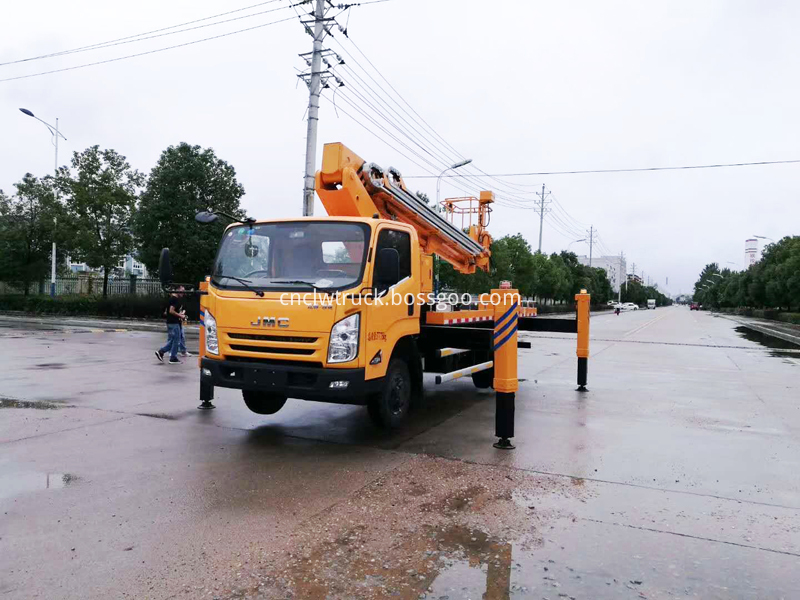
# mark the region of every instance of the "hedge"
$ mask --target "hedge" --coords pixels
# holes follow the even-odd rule
[[[96,316],[135,319],[162,319],[166,301],[166,296],[149,296],[119,295],[109,296],[105,299],[100,296],[58,296],[54,299],[45,295],[0,295],[0,310],[18,311],[36,314],[50,314],[80,316]],[[576,311],[574,303],[538,306],[538,313],[542,315],[572,313]],[[186,297],[184,304],[189,319],[195,321],[199,319],[199,297]],[[613,308],[602,305],[592,307],[593,311]]]
[[[1,295],[0,300],[0,310],[19,311],[36,314],[50,314],[80,316],[95,316],[136,319],[163,319],[163,314],[166,304],[166,296],[115,295],[104,298],[100,296],[58,296],[54,298],[43,295]],[[189,320],[198,320],[199,302],[198,297],[186,297],[184,304]]]

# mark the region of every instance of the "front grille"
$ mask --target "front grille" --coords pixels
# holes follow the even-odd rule
[[[302,355],[306,356],[314,354],[315,349],[311,348],[303,348],[299,349],[295,348],[273,347],[253,346],[237,344],[231,344],[230,347],[232,350],[248,352],[271,353],[278,354]]]
[[[289,336],[268,335],[254,334],[232,333],[227,333],[228,337],[231,339],[241,340],[264,341],[299,343],[313,343],[319,339],[315,337]]]
[[[293,366],[307,368],[322,368],[322,362],[300,361],[287,360],[270,358],[251,357],[229,356],[224,356],[225,360],[229,362],[252,363],[266,364],[284,366]]]

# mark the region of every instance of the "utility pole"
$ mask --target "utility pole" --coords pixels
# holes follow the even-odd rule
[[[324,24],[325,8],[325,0],[316,0],[314,14],[313,47],[310,64],[311,71],[309,81],[309,95],[307,123],[307,138],[305,164],[305,175],[303,201],[303,216],[312,216],[314,211],[315,178],[315,165],[317,138],[317,128],[319,120],[319,100],[321,84],[322,39],[325,32]]]
[[[542,249],[542,242],[543,220],[545,212],[550,211],[545,207],[551,202],[545,198],[550,194],[545,192],[545,186],[546,185],[542,184],[542,190],[541,194],[537,193],[538,196],[540,196],[539,200],[536,202],[538,206],[538,210],[540,214],[540,224],[539,239],[538,252],[541,253]]]
[[[589,246],[589,266],[591,269],[592,265],[593,247],[593,243],[595,240],[597,233],[593,228],[593,226],[590,226],[590,230],[587,232],[588,236]]]
[[[619,268],[621,275],[619,286],[618,295],[618,303],[621,303],[621,299],[622,287],[623,277],[627,282],[627,276],[623,267],[624,263],[624,256],[622,250],[620,253],[620,259]]]

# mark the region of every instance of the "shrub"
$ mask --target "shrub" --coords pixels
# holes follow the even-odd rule
[[[109,296],[105,299],[100,296],[59,296],[54,299],[43,295],[26,296],[20,295],[0,295],[0,310],[10,310],[38,314],[51,314],[75,316],[97,316],[134,319],[162,319],[166,301],[166,296],[139,296],[127,295]],[[187,297],[184,302],[189,320],[197,320],[199,311],[199,297]]]

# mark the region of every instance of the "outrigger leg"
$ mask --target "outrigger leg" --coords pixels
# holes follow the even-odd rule
[[[514,449],[511,439],[514,435],[515,409],[515,394],[518,388],[517,367],[517,339],[519,304],[519,292],[513,289],[492,290],[492,298],[499,298],[500,302],[494,303],[494,333],[493,337],[494,385],[496,396],[495,428],[498,441],[492,445],[499,449]]]

